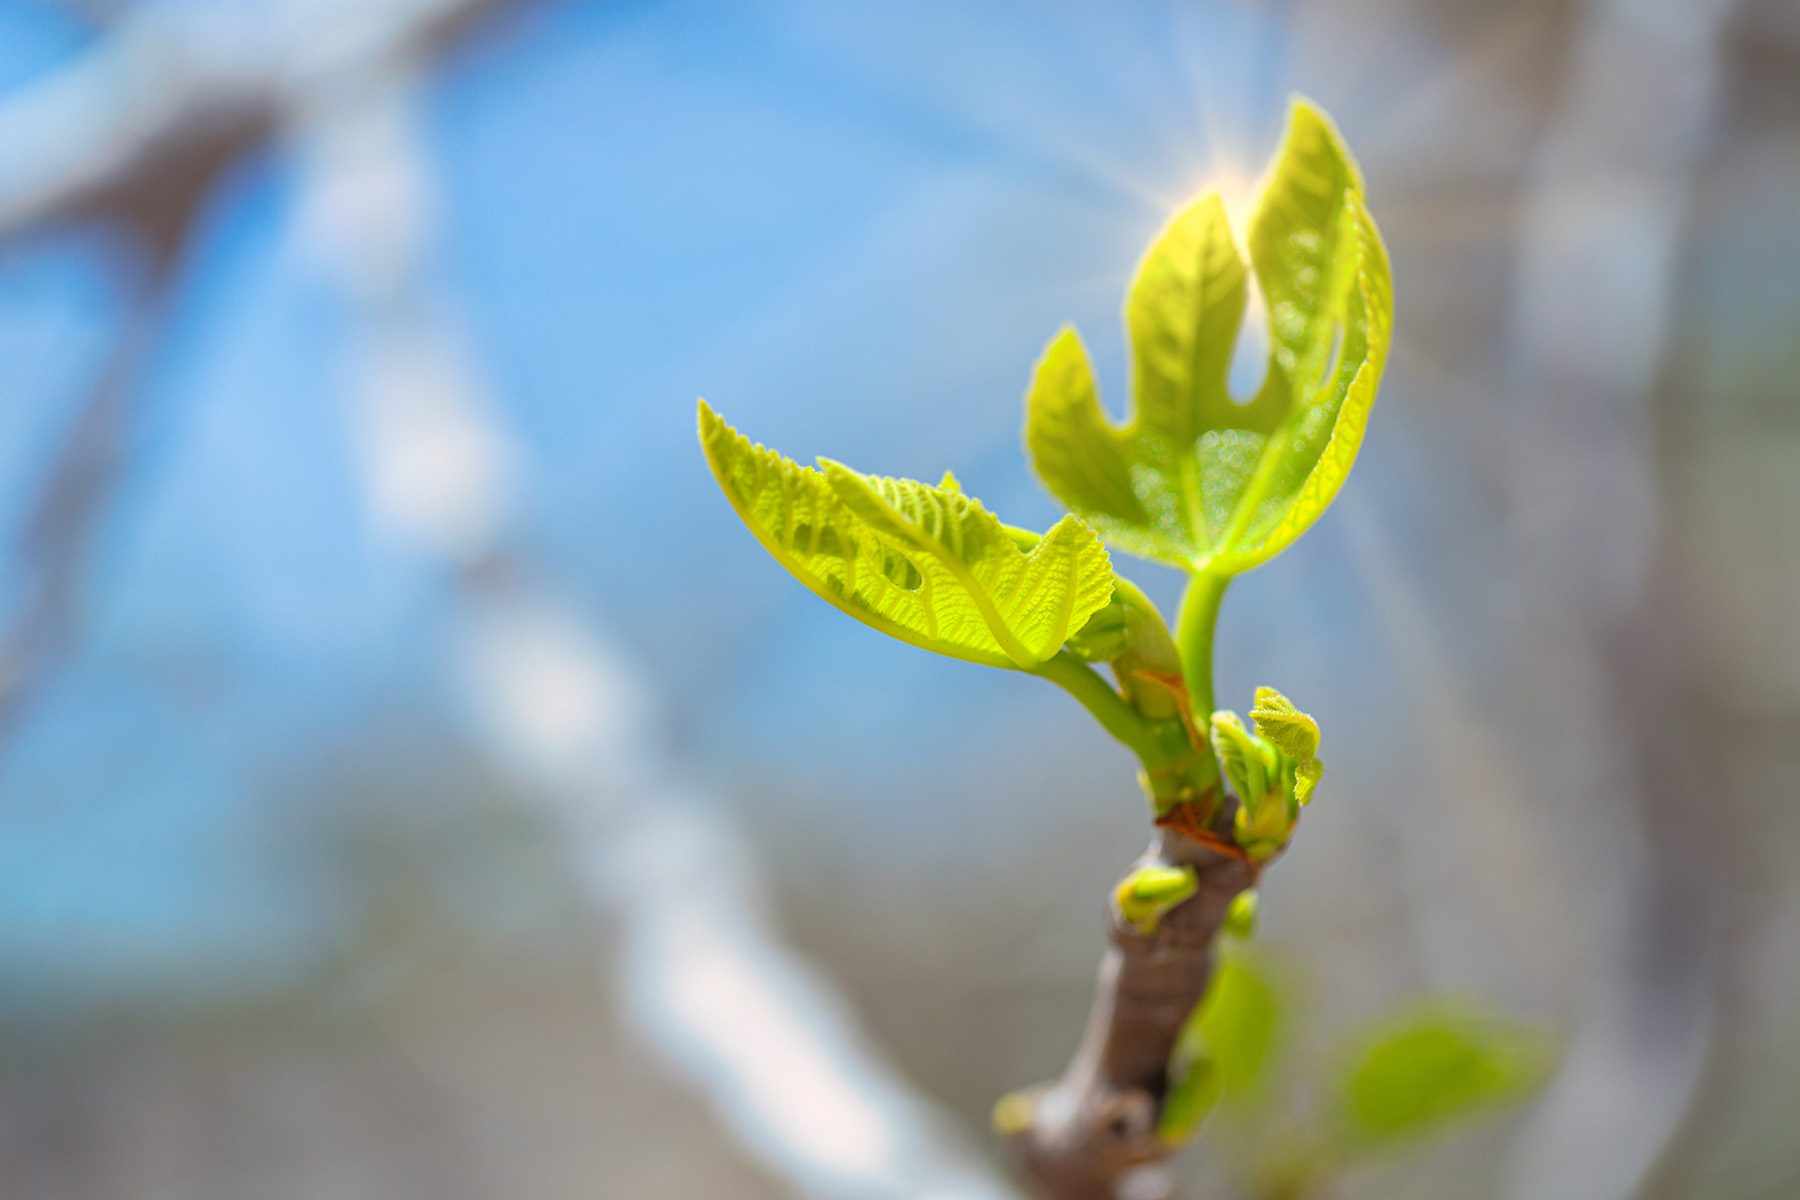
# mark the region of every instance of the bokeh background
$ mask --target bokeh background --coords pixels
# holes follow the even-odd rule
[[[692,437],[696,395],[787,453],[933,479],[945,466],[1012,522],[1054,519],[1017,450],[1021,395],[1034,355],[1062,321],[1082,327],[1115,408],[1123,401],[1122,291],[1138,252],[1173,207],[1209,180],[1254,178],[1298,90],[1331,110],[1359,155],[1396,266],[1398,344],[1356,475],[1304,543],[1234,586],[1222,615],[1220,697],[1276,683],[1322,720],[1327,783],[1264,895],[1264,948],[1292,973],[1305,1016],[1287,1069],[1302,1100],[1356,1026],[1424,994],[1454,994],[1555,1031],[1562,1067],[1535,1105],[1456,1142],[1344,1175],[1342,1197],[1787,1197],[1800,1185],[1800,251],[1800,10],[1782,0],[1293,0],[1283,3],[663,3],[650,0],[5,0],[0,5],[0,1115],[0,1195],[21,1200],[1002,1195],[985,1113],[998,1093],[1059,1071],[1086,1015],[1105,891],[1145,837],[1128,757],[1054,688],[891,644],[817,602],[762,553],[714,489]],[[1219,1138],[1183,1159],[1195,1195],[1236,1195]],[[1148,565],[1137,576],[1172,607],[1176,580]]]

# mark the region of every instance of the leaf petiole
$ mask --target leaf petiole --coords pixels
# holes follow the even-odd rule
[[[1098,673],[1072,652],[1065,650],[1032,669],[1032,673],[1060,686],[1078,701],[1111,735],[1131,749],[1150,767],[1160,765],[1167,756],[1149,721],[1135,709]]]
[[[1176,641],[1189,694],[1191,710],[1195,724],[1203,730],[1208,726],[1214,706],[1213,651],[1216,626],[1222,599],[1231,577],[1225,574],[1202,571],[1192,574],[1177,616]]]
[[[1217,779],[1216,765],[1209,746],[1193,744],[1187,723],[1180,718],[1158,719],[1147,716],[1134,706],[1099,673],[1073,652],[1065,650],[1030,672],[1057,684],[1074,697],[1111,735],[1135,753],[1144,768],[1145,784],[1159,813],[1170,804],[1204,793]]]

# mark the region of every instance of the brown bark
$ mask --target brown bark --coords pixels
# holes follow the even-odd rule
[[[1165,827],[1134,866],[1192,866],[1198,875],[1198,893],[1164,915],[1151,933],[1140,933],[1108,904],[1108,948],[1100,968],[1096,997],[1085,1032],[1065,1073],[1057,1081],[1028,1090],[1030,1122],[1010,1138],[1024,1175],[1047,1200],[1152,1200],[1170,1195],[1167,1175],[1160,1165],[1174,1149],[1157,1136],[1158,1115],[1168,1084],[1168,1068],[1180,1031],[1204,993],[1213,968],[1213,947],[1234,896],[1255,885],[1259,867],[1239,856],[1210,847],[1179,829]],[[1210,826],[1227,846],[1232,804],[1221,804]]]

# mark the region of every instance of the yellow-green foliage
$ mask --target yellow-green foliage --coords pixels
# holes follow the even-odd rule
[[[740,516],[774,557],[816,593],[856,618],[901,640],[945,655],[995,666],[1029,668],[1049,660],[1113,595],[1113,576],[1107,552],[1093,532],[1073,516],[1059,521],[1026,553],[991,513],[962,491],[950,474],[937,485],[864,475],[831,460],[821,460],[822,471],[801,465],[742,436],[702,401],[699,407],[699,437],[718,482]]]
[[[1026,442],[1039,477],[1054,494],[1120,549],[1197,572],[1231,576],[1265,561],[1296,539],[1335,498],[1356,457],[1386,359],[1393,316],[1389,261],[1364,202],[1361,175],[1328,116],[1303,99],[1295,101],[1282,145],[1247,225],[1248,268],[1237,246],[1221,196],[1211,191],[1175,216],[1148,251],[1130,288],[1126,314],[1133,355],[1131,421],[1121,429],[1103,412],[1086,350],[1074,329],[1064,328],[1048,346],[1028,392]],[[1270,365],[1262,388],[1241,406],[1227,392],[1227,375],[1246,305],[1251,270],[1264,299],[1269,325]]]

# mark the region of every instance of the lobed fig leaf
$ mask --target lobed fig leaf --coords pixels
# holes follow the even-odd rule
[[[1126,315],[1133,356],[1131,421],[1119,428],[1104,414],[1086,349],[1072,328],[1061,330],[1041,357],[1027,395],[1026,445],[1041,481],[1120,550],[1190,570],[1229,577],[1262,563],[1299,537],[1328,508],[1355,461],[1388,353],[1392,318],[1391,278],[1386,251],[1364,202],[1361,175],[1328,116],[1305,99],[1294,100],[1285,136],[1248,224],[1248,270],[1219,193],[1209,192],[1173,218],[1143,258],[1129,292]],[[1240,406],[1228,393],[1227,377],[1253,271],[1269,321],[1270,365],[1258,395]]]
[[[1109,558],[1099,538],[1076,517],[1064,517],[1024,551],[998,519],[947,475],[938,485],[862,474],[829,459],[813,470],[750,441],[702,401],[698,418],[700,440],[713,473],[735,510],[778,562],[821,597],[862,622],[903,641],[951,657],[1004,668],[1033,669],[1053,657],[1111,599],[1115,582]]]

